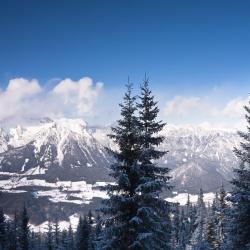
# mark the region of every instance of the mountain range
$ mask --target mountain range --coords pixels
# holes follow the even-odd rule
[[[110,147],[114,149],[116,147],[107,135],[110,131],[110,127],[96,127],[90,126],[81,119],[69,119],[63,118],[54,120],[45,118],[33,124],[27,126],[17,126],[13,128],[0,128],[0,202],[8,214],[12,214],[15,208],[21,207],[24,202],[28,205],[33,223],[38,224],[43,222],[51,216],[56,216],[63,221],[73,214],[93,209],[99,206],[101,200],[107,195],[98,188],[113,180],[109,176],[109,165],[112,161],[105,148]],[[233,175],[233,168],[237,166],[237,160],[233,152],[233,148],[239,145],[239,137],[235,131],[216,129],[210,129],[199,126],[180,126],[166,125],[161,133],[166,138],[160,148],[168,152],[159,162],[160,166],[170,168],[171,182],[174,192],[196,194],[201,186],[207,192],[215,192],[222,182],[227,189],[231,188],[229,182]],[[163,194],[168,196],[173,194]]]

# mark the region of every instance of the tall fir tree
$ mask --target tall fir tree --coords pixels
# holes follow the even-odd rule
[[[141,91],[137,105],[139,116],[139,124],[140,132],[139,143],[140,147],[139,164],[139,175],[138,186],[136,189],[136,193],[138,194],[137,211],[136,215],[133,220],[137,227],[136,236],[135,249],[170,249],[171,228],[171,224],[169,216],[170,210],[169,203],[161,197],[161,193],[164,189],[168,190],[172,188],[169,183],[169,168],[158,165],[157,162],[166,152],[158,149],[158,147],[164,140],[166,137],[159,135],[165,125],[162,121],[157,120],[159,109],[152,93],[149,87],[149,81],[146,75],[141,87]]]
[[[19,245],[21,250],[28,250],[29,248],[29,232],[30,234],[29,227],[29,217],[27,211],[26,206],[24,205],[20,220],[21,220],[20,222],[19,239]]]
[[[98,248],[100,244],[99,244],[102,238],[102,222],[100,214],[98,213],[96,218],[96,222],[94,228],[94,237],[93,241],[94,245],[94,249],[98,249]]]
[[[82,217],[80,217],[77,230],[77,250],[88,250],[92,249],[90,247],[90,226],[88,222],[88,220],[86,216],[85,215],[83,220]]]
[[[196,207],[191,203],[190,199],[190,195],[188,193],[187,202],[184,208],[184,224],[185,228],[184,239],[185,237],[184,241],[186,246],[190,244],[190,241],[195,228],[194,223],[195,225]]]
[[[226,192],[224,188],[223,184],[222,184],[219,191],[219,199],[217,211],[216,210],[217,216],[217,229],[218,241],[220,245],[220,249],[223,249],[226,242],[227,232],[228,217],[227,216],[228,206],[226,202]]]
[[[219,244],[217,226],[217,222],[216,209],[213,208],[213,206],[211,207],[209,207],[207,215],[206,224],[206,239],[208,247],[208,249],[213,250],[219,250]]]
[[[244,107],[246,113],[245,117],[247,122],[247,128],[246,132],[239,132],[239,136],[243,139],[238,149],[237,147],[234,151],[240,162],[239,167],[234,170],[235,176],[232,182],[233,188],[229,199],[232,204],[232,208],[230,213],[231,225],[231,230],[230,236],[232,249],[236,249],[241,250],[250,249],[250,100],[247,106]]]
[[[53,238],[53,229],[52,224],[50,219],[48,222],[48,225],[46,237],[46,246],[47,250],[52,250],[54,249]]]
[[[135,241],[136,223],[132,220],[136,214],[138,207],[138,198],[139,194],[135,191],[138,186],[139,168],[137,161],[139,156],[138,133],[138,120],[135,114],[136,109],[135,98],[132,94],[132,84],[127,84],[127,91],[123,99],[123,103],[120,104],[121,110],[121,119],[117,121],[117,126],[112,128],[112,134],[108,136],[118,145],[118,151],[108,150],[115,160],[111,167],[112,172],[111,176],[116,180],[116,184],[112,185],[108,185],[105,188],[110,198],[104,201],[104,206],[101,210],[105,216],[104,225],[104,229],[102,235],[102,239],[99,243],[99,248],[104,249],[115,249],[120,250],[132,248]]]
[[[17,250],[18,248],[18,218],[16,210],[15,209],[14,216],[13,220],[9,220],[8,222],[8,226],[7,241],[8,241],[7,248],[9,250]]]
[[[205,204],[203,198],[203,191],[201,188],[200,191],[197,204],[196,216],[195,225],[195,229],[192,236],[191,240],[192,250],[205,250],[209,247],[208,246],[206,238],[206,209]]]
[[[5,249],[6,239],[6,223],[4,213],[2,208],[0,208],[0,249],[3,250]]]
[[[93,219],[93,215],[91,210],[89,210],[87,218],[88,219],[89,229],[89,243],[88,250],[94,250],[94,246],[95,248],[94,243],[95,237],[93,229],[94,220]]]
[[[66,250],[74,250],[75,248],[74,235],[71,224],[70,224],[67,234],[67,246]]]
[[[173,213],[172,233],[171,238],[171,244],[175,249],[179,249],[180,241],[180,235],[181,223],[180,208],[179,203],[175,203],[177,204],[174,204]]]
[[[145,80],[141,88],[140,102],[135,106],[135,97],[132,96],[130,84],[121,105],[121,114],[122,118],[118,121],[118,126],[112,129],[113,133],[110,137],[115,141],[119,148],[118,152],[110,151],[117,161],[111,166],[112,174],[116,181],[117,185],[110,185],[106,188],[111,198],[106,201],[106,207],[102,209],[105,216],[109,215],[105,221],[105,228],[102,241],[104,249],[168,249],[170,246],[170,238],[171,231],[169,215],[169,204],[160,195],[163,188],[169,188],[169,169],[158,166],[155,162],[166,153],[157,149],[165,137],[157,135],[164,126],[162,122],[156,120],[159,110],[148,85],[148,79]],[[139,117],[135,113],[138,108]]]
[[[61,234],[60,245],[59,243],[60,247],[60,250],[68,250],[69,248],[68,238],[68,234],[67,230],[62,230]]]
[[[54,247],[56,250],[59,249],[60,237],[60,233],[61,233],[60,231],[58,218],[56,217],[54,225],[54,229],[53,227],[54,231],[53,233],[54,235],[53,234],[54,241]]]
[[[76,239],[76,249],[79,250],[81,249],[82,244],[83,245],[82,241],[83,243],[83,235],[82,230],[83,220],[81,216],[79,218],[78,226],[77,224]]]

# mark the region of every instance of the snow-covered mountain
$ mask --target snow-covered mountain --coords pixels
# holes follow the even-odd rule
[[[40,212],[32,214],[32,219],[36,223],[42,223],[47,215],[55,213],[64,220],[74,213],[96,207],[99,200],[107,195],[97,189],[101,186],[110,181],[108,166],[112,160],[103,147],[116,147],[106,136],[110,131],[110,127],[90,127],[83,121],[79,119],[43,119],[38,123],[28,126],[19,126],[5,130],[0,129],[0,202],[9,213],[13,212],[13,200],[16,207],[22,206],[23,202],[29,203],[30,210]],[[205,192],[213,192],[223,182],[226,187],[232,176],[232,168],[237,165],[237,161],[232,151],[239,143],[239,138],[236,132],[231,131],[210,129],[189,126],[179,127],[167,125],[162,132],[166,139],[161,148],[169,152],[161,159],[160,164],[171,168],[172,182],[175,191],[183,193],[190,192],[195,194],[202,185]]]
[[[48,119],[45,123],[44,120],[39,124],[34,126],[11,128],[8,132],[8,136],[3,134],[1,141],[1,145],[2,153],[0,153],[0,170],[3,172],[18,173],[24,175],[26,172],[28,176],[32,172],[38,173],[41,172],[45,177],[50,179],[71,180],[77,180],[85,178],[90,182],[96,181],[98,179],[106,179],[107,175],[107,167],[109,163],[108,157],[103,147],[93,136],[88,130],[86,123],[79,119],[61,119],[54,121]]]
[[[168,126],[161,132],[167,137],[163,145],[161,145],[162,149],[169,151],[161,160],[161,163],[166,165],[172,170],[171,173],[173,184],[180,191],[186,191],[196,193],[201,186],[206,191],[215,191],[221,184],[223,182],[225,186],[229,186],[229,182],[232,178],[233,170],[237,165],[237,159],[232,150],[239,145],[239,137],[236,131],[232,131],[219,129],[209,129],[204,127],[186,126],[184,127]]]

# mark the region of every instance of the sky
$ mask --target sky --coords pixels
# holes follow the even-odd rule
[[[59,117],[81,117],[90,123],[106,125],[119,118],[119,103],[123,94],[128,77],[133,83],[136,95],[146,72],[150,80],[150,85],[159,103],[160,110],[160,118],[169,123],[203,125],[215,127],[240,127],[243,123],[243,105],[247,102],[250,89],[250,2],[245,0],[236,1],[204,1],[126,0],[87,1],[42,0],[33,1],[23,0],[2,0],[0,4],[0,121],[22,117],[38,117],[42,116]]]

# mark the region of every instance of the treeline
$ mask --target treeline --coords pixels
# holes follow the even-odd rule
[[[91,211],[85,216],[80,218],[76,229],[73,231],[71,224],[68,229],[61,230],[57,219],[54,221],[49,220],[48,225],[46,230],[42,232],[38,230],[35,231],[30,228],[29,217],[25,205],[21,213],[15,213],[14,219],[6,219],[2,210],[0,207],[0,250],[46,250],[75,250],[86,249],[92,250],[97,249],[97,245],[101,232],[101,221],[99,216],[94,218]]]
[[[29,218],[25,206],[20,214],[15,213],[14,220],[5,219],[2,208],[0,211],[0,245],[2,250],[26,250],[30,249],[39,250],[93,250],[102,249],[103,239],[103,229],[102,225],[103,221],[98,213],[95,217],[90,210],[85,217],[80,217],[77,228],[73,230],[71,224],[67,230],[60,229],[58,220],[53,221],[48,221],[48,226],[46,232],[35,232],[30,229],[29,224]],[[212,204],[205,204],[203,197],[203,192],[201,188],[197,203],[193,204],[190,202],[189,195],[185,206],[181,206],[177,203],[171,204],[168,224],[169,226],[169,245],[170,249],[184,250],[187,249],[223,249],[227,248],[228,238],[230,230],[230,219],[229,215],[230,207],[227,203],[226,198],[226,193],[222,185],[215,198]]]
[[[95,219],[92,215],[80,218],[76,233],[71,229],[61,232],[57,222],[55,227],[50,224],[46,234],[29,232],[27,212],[24,208],[18,228],[15,218],[13,222],[5,222],[2,214],[0,234],[1,249],[19,249],[23,250],[34,249],[74,249],[79,250],[88,249],[127,250],[168,250],[172,249],[183,250],[222,250],[226,249],[237,250],[250,250],[250,106],[246,108],[247,131],[239,133],[242,139],[240,148],[234,150],[240,162],[239,168],[235,169],[235,177],[232,181],[232,190],[227,196],[222,185],[212,204],[205,204],[203,198],[203,192],[201,188],[197,204],[191,204],[188,199],[186,206],[180,206],[176,204],[172,204],[164,199],[162,195],[162,190],[171,191],[172,187],[170,183],[169,168],[157,165],[157,160],[168,152],[160,151],[158,146],[166,139],[160,133],[165,124],[158,120],[159,109],[150,89],[148,80],[145,76],[139,96],[133,95],[131,83],[127,84],[127,90],[121,104],[121,117],[109,136],[116,144],[116,150],[107,149],[115,161],[110,166],[112,176],[116,182],[103,187],[110,198],[103,201],[103,207],[99,209],[102,216]],[[13,243],[18,243],[18,248],[7,248],[6,242]]]

